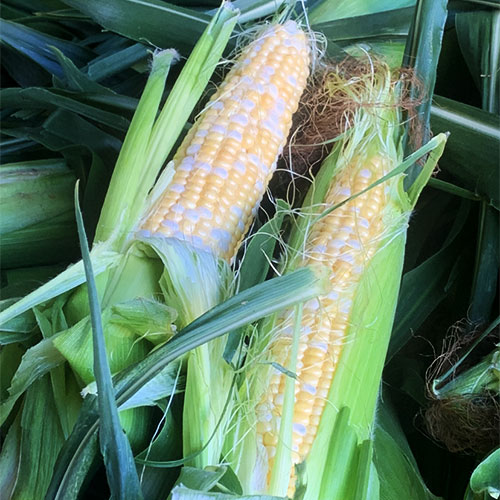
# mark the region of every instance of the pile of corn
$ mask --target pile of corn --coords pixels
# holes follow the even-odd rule
[[[402,148],[402,120],[398,106],[398,82],[383,63],[378,63],[367,80],[348,128],[313,180],[303,206],[291,219],[292,233],[278,271],[286,275],[304,267],[326,269],[330,278],[319,296],[309,283],[309,300],[303,303],[298,292],[295,307],[275,312],[264,321],[243,330],[237,362],[225,359],[226,335],[191,350],[176,367],[185,379],[182,442],[184,463],[199,468],[229,465],[237,476],[243,494],[267,494],[292,497],[297,490],[308,500],[366,498],[368,479],[353,488],[347,484],[355,468],[371,467],[372,453],[363,454],[371,434],[381,373],[397,300],[408,219],[420,190],[403,191]],[[139,361],[191,323],[238,291],[234,275],[238,253],[252,224],[291,132],[293,116],[310,74],[315,47],[311,43],[312,37],[293,20],[263,28],[243,50],[226,77],[195,122],[145,202],[138,194],[124,199],[127,168],[144,169],[146,179],[154,179],[169,152],[163,147],[160,123],[167,123],[161,116],[154,122],[171,55],[156,55],[152,75],[136,114],[138,124],[150,129],[142,148],[133,149],[140,135],[133,121],[109,191],[91,255],[96,274],[111,372],[115,374]],[[89,311],[80,263],[1,313],[3,322],[10,321],[34,307],[40,324],[51,324],[51,334],[44,340],[58,356],[57,366],[67,361],[73,370],[72,397],[93,381]],[[133,408],[120,415],[134,450],[151,440],[150,425],[155,417],[144,408]],[[345,470],[332,469],[337,462],[338,436],[342,429],[351,441]],[[433,168],[425,168],[416,185],[424,184]],[[48,488],[51,476],[41,479],[41,490]],[[439,136],[432,147],[441,146],[444,140]],[[142,194],[150,189],[145,179]]]

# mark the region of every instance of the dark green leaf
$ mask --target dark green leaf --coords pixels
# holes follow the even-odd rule
[[[424,144],[429,140],[430,134],[429,122],[431,105],[436,76],[438,61],[440,54],[444,27],[447,16],[447,0],[417,0],[414,17],[408,37],[403,64],[414,69],[417,76],[420,80],[420,85],[410,88],[410,97],[418,99],[424,96],[422,102],[416,109],[418,118],[424,126],[423,135],[421,139]],[[409,187],[415,179],[417,172],[415,168],[409,172],[404,186]],[[409,153],[414,149],[407,137],[405,155]]]
[[[21,425],[22,432],[21,437],[21,448],[20,452],[22,459],[19,463],[18,477],[23,479],[17,482],[12,499],[18,500],[27,499],[43,498],[47,489],[58,454],[63,444],[64,440],[56,410],[48,376],[46,376],[31,385],[26,394],[23,407]]]
[[[124,117],[78,101],[78,95],[55,89],[51,90],[43,88],[32,88],[24,89],[12,88],[3,90],[0,95],[4,106],[20,107],[30,109],[63,109],[74,112],[115,129],[126,131],[130,122]]]
[[[455,19],[457,35],[462,52],[477,86],[481,92],[482,98],[482,109],[499,115],[500,111],[500,9],[457,13]]]
[[[468,202],[464,202],[448,235],[447,240],[440,250],[417,267],[408,272],[403,276],[392,334],[386,361],[387,364],[397,351],[401,349],[411,337],[413,333],[446,296],[449,283],[456,260],[458,251],[453,244],[457,236],[465,223],[469,207]]]
[[[373,13],[356,17],[350,17],[312,25],[314,29],[320,31],[325,34],[329,42],[343,43],[362,40],[364,41],[379,37],[406,36],[408,32],[414,9],[410,7],[390,11]]]
[[[499,243],[500,239],[499,228],[499,212],[483,203],[481,209],[480,220],[478,234],[478,245],[473,285],[471,297],[471,306],[468,315],[471,322],[475,324],[480,323],[486,323],[490,317],[497,292],[498,273],[500,254]]]
[[[498,116],[492,114],[474,107],[445,98],[436,96],[434,102],[431,113],[431,124],[434,133],[445,131],[451,132],[440,164],[441,168],[458,180],[463,187],[482,196],[496,208],[500,210],[500,185],[498,163],[498,153],[500,149],[500,122]]]
[[[105,28],[137,41],[147,43],[153,46],[165,49],[174,48],[187,55],[209,23],[210,17],[203,13],[173,5],[157,0],[108,0],[105,4],[99,0],[64,0],[67,4],[88,15]]]
[[[50,73],[60,77],[62,76],[62,70],[55,56],[50,47],[53,46],[57,48],[74,62],[78,66],[83,64],[89,60],[92,55],[91,51],[71,42],[55,38],[20,24],[9,21],[3,20],[1,24],[1,38],[2,42],[17,50],[34,61]]]
[[[98,397],[100,421],[100,443],[112,497],[118,500],[138,500],[143,499],[130,444],[122,429],[114,396],[114,390],[106,350],[101,320],[101,311],[91,263],[89,250],[81,214],[78,203],[78,188],[75,188],[75,207],[78,231],[87,284],[93,336],[94,360],[94,373],[98,390]]]
[[[87,65],[87,74],[90,79],[96,81],[101,80],[115,74],[128,68],[140,61],[146,59],[151,51],[144,44],[136,43],[122,50],[114,52],[110,55],[104,56],[96,59]]]
[[[384,402],[380,401],[376,417],[376,422],[374,436],[374,460],[380,480],[380,500],[398,500],[407,496],[410,491],[412,500],[438,500],[427,488],[421,476],[403,431],[388,401],[384,398]]]

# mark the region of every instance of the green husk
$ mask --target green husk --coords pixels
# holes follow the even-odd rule
[[[236,22],[237,14],[229,4],[224,3],[207,28],[184,67],[158,116],[159,108],[169,67],[175,59],[175,51],[169,50],[156,52],[153,56],[151,73],[128,132],[114,172],[98,225],[95,240],[89,258],[96,284],[93,305],[99,302],[102,309],[103,336],[112,375],[144,358],[155,344],[163,343],[171,337],[178,325],[185,325],[192,320],[177,302],[167,305],[174,294],[167,284],[169,274],[163,271],[165,262],[172,266],[174,252],[162,251],[162,245],[171,250],[174,244],[137,241],[136,233],[152,202],[148,194],[189,116],[207,84]],[[69,361],[80,387],[56,383],[51,388],[55,394],[66,394],[67,400],[79,399],[78,390],[95,379],[95,370],[84,264],[80,261],[44,285],[1,312],[0,325],[10,327],[11,322],[34,307],[39,309],[40,326],[51,336],[32,348],[29,361],[36,363],[31,374],[25,367],[13,377],[17,385],[11,388],[11,396],[4,408],[6,417],[16,398],[42,380],[41,376],[51,370],[61,370],[60,361]],[[153,422],[148,408],[130,408],[121,412],[120,419],[133,446],[143,450]],[[101,443],[108,442],[106,458],[119,456],[121,452],[115,449],[108,424],[102,431]],[[122,477],[116,462],[107,464],[114,491],[125,491],[119,482]],[[46,347],[55,358],[44,363],[32,357],[41,346]],[[172,168],[165,168],[151,197],[168,183]],[[35,478],[36,488],[45,489],[50,479],[49,473],[42,484]],[[79,459],[88,467],[90,454],[83,454]],[[65,422],[65,435],[74,422]],[[175,286],[182,287],[183,283],[179,275]],[[63,421],[56,412],[54,422]],[[147,397],[146,406],[153,402]],[[10,343],[6,332],[5,343]],[[165,389],[155,394],[165,394]],[[78,483],[84,477],[80,473]]]
[[[399,85],[394,81],[389,69],[381,62],[374,62],[374,73],[364,76],[362,90],[355,84],[345,90],[358,105],[351,122],[351,127],[344,135],[322,166],[309,191],[289,241],[289,248],[284,271],[289,272],[300,266],[305,245],[312,224],[347,201],[325,209],[323,200],[337,173],[355,163],[358,167],[375,156],[387,158],[390,166],[388,174],[377,180],[363,192],[352,194],[352,199],[382,182],[388,187],[389,201],[383,210],[384,231],[377,239],[375,255],[365,267],[361,280],[357,283],[344,344],[313,446],[304,464],[305,470],[300,481],[304,500],[378,498],[378,478],[372,462],[372,448],[370,444],[378,392],[397,301],[403,263],[407,224],[412,209],[431,174],[446,142],[445,135],[438,136],[404,162],[402,150],[402,121],[399,108]],[[226,458],[237,474],[242,484],[244,493],[267,493],[284,495],[288,488],[289,476],[281,466],[280,451],[289,448],[288,437],[282,433],[290,433],[294,407],[284,402],[280,422],[280,436],[276,450],[275,465],[269,486],[262,491],[262,480],[267,476],[267,466],[258,455],[255,434],[255,408],[268,384],[270,370],[255,359],[271,361],[265,354],[275,319],[262,325],[251,342],[242,380],[239,387],[239,401],[249,400],[233,419],[233,432],[228,433],[225,444]],[[403,190],[404,173],[416,160],[429,152],[431,153],[408,193]],[[288,376],[286,382],[294,386],[294,368],[278,368]],[[339,77],[335,84],[346,85]]]

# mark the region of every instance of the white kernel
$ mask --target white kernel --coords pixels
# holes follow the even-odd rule
[[[177,203],[172,206],[171,209],[174,213],[183,213],[185,209],[181,204]]]
[[[231,241],[231,235],[227,230],[214,228],[216,229],[211,229],[211,236],[217,241],[219,246],[223,251],[227,251],[229,248],[229,244]]]
[[[283,134],[282,133],[281,131],[272,121],[268,120],[263,120],[262,122],[261,120],[261,125],[264,129],[265,128],[278,137],[281,138]]]
[[[260,167],[261,163],[261,162],[260,158],[256,155],[252,153],[251,152],[248,156],[249,160],[255,165]]]
[[[185,187],[183,185],[179,184],[173,184],[169,186],[169,188],[170,190],[178,193],[181,193],[185,191]]]
[[[188,160],[188,158],[191,158],[192,160],[192,157],[187,157],[181,162],[178,168],[183,171],[190,171],[193,169],[194,161]]]
[[[361,249],[361,245],[359,241],[357,240],[352,239],[347,241],[347,245],[354,249],[359,250]]]
[[[243,215],[243,211],[242,210],[239,206],[235,205],[232,205],[230,209],[236,216],[240,217]]]
[[[254,86],[254,89],[261,95],[265,93],[265,89],[264,85],[260,83],[256,83]]]
[[[212,167],[211,166],[209,163],[205,162],[198,162],[196,165],[196,167],[200,170],[207,171],[205,172],[210,172]]]
[[[192,145],[188,147],[186,151],[188,155],[189,154],[194,154],[198,152],[200,150],[201,146],[200,144],[192,144]]]
[[[229,132],[228,137],[234,139],[239,142],[241,142],[242,138],[242,134],[239,131],[233,130]]]
[[[199,219],[199,215],[197,211],[196,210],[188,209],[186,210],[185,211],[185,217],[188,219],[193,222],[197,222]]]
[[[256,180],[255,185],[255,189],[260,192],[261,191],[264,189],[264,185],[263,184],[260,180]]]
[[[329,244],[335,248],[342,248],[345,244],[345,242],[341,239],[333,239]]]
[[[295,77],[291,75],[289,75],[288,78],[289,83],[294,86],[298,85],[297,84],[297,81]]]
[[[213,215],[212,213],[208,208],[204,207],[200,207],[199,206],[198,211],[201,217],[207,219],[211,219]]]
[[[275,84],[269,84],[267,88],[267,92],[274,98],[277,99],[279,96],[278,90]]]
[[[362,217],[358,217],[357,219],[357,223],[361,226],[365,228],[369,228],[369,222],[366,218]]]
[[[340,312],[346,314],[350,312],[352,304],[352,300],[348,299],[343,299],[340,301],[339,308]]]
[[[277,100],[275,105],[276,109],[280,114],[284,112],[286,108],[286,103],[284,99],[280,97]]]
[[[227,133],[227,129],[225,127],[216,124],[212,126],[211,131],[214,132],[224,135]]]
[[[364,178],[370,178],[372,175],[371,171],[368,169],[363,169],[360,171],[360,175]]]
[[[310,394],[316,394],[316,389],[313,385],[309,384],[303,384],[302,387],[302,389]]]
[[[224,107],[224,105],[222,101],[217,101],[212,104],[212,108],[216,110],[222,110]]]
[[[246,115],[242,114],[236,114],[231,117],[231,121],[239,124],[243,126],[246,126],[248,123],[248,119]]]
[[[344,226],[339,229],[341,230],[339,231],[344,232],[348,234],[351,234],[353,231],[351,227],[349,226]]]
[[[216,167],[213,169],[213,173],[223,179],[227,179],[228,175],[228,174],[227,170],[221,167]]]
[[[246,75],[241,78],[241,82],[244,83],[248,84],[252,84],[253,81],[252,78],[247,75]]]
[[[316,245],[312,250],[312,252],[324,254],[325,253],[327,249],[326,245]]]
[[[284,23],[283,28],[288,33],[292,35],[298,33],[298,30],[296,22],[292,20],[289,20]]]
[[[312,347],[314,347],[320,350],[325,353],[328,352],[328,344],[325,342],[316,342],[312,344]]]
[[[244,99],[241,101],[241,105],[248,111],[250,111],[254,109],[255,108],[255,104],[252,100],[248,99]]]
[[[195,137],[206,137],[208,134],[208,130],[204,129],[200,130],[198,130],[195,135]]]
[[[318,310],[320,306],[320,304],[318,300],[316,299],[312,299],[305,303],[304,307],[307,309],[312,310]]]
[[[267,65],[262,68],[262,70],[263,72],[269,75],[273,75],[275,72],[274,68],[271,66]]]
[[[339,258],[340,260],[350,264],[354,263],[354,256],[350,253],[346,253],[339,256]]]
[[[161,225],[175,231],[176,229],[177,231],[179,227],[177,223],[168,219],[166,219],[161,222]]]
[[[305,435],[307,430],[306,429],[305,425],[304,425],[300,423],[294,423],[293,426],[293,431],[298,434],[302,436],[304,436]],[[298,451],[298,447],[297,450],[293,450],[296,451]]]
[[[244,232],[245,230],[245,224],[241,219],[238,223],[237,227],[240,232]]]
[[[244,163],[238,160],[234,162],[234,168],[239,172],[243,174],[246,172],[246,167]]]
[[[292,451],[297,452],[299,451],[299,447],[298,444],[294,444],[292,447]]]
[[[327,298],[331,300],[336,300],[340,297],[339,296],[338,292],[334,291],[332,291],[327,294]]]
[[[284,401],[284,396],[281,392],[280,394],[277,394],[274,399],[276,405],[282,405]]]
[[[343,187],[339,189],[339,194],[344,196],[349,197],[351,196],[351,189],[347,187]]]
[[[244,59],[242,63],[243,65],[247,65],[251,63],[251,59],[247,58],[245,59]]]

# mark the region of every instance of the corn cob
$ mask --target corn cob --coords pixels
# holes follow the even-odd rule
[[[296,373],[292,447],[292,464],[298,464],[306,458],[312,446],[327,399],[329,390],[346,336],[356,285],[374,253],[384,233],[383,210],[388,198],[386,185],[380,184],[364,194],[351,200],[322,218],[312,226],[301,265],[308,265],[319,262],[331,268],[331,289],[329,294],[310,301],[304,305]],[[282,410],[286,375],[277,371],[271,377],[269,388],[257,410],[257,440],[266,450],[269,461],[268,482],[272,470],[279,434],[280,417]],[[365,163],[355,159],[340,172],[333,181],[325,199],[326,208],[333,207],[351,196],[364,190],[375,180],[387,173],[390,164],[387,158],[377,156]],[[288,366],[292,339],[290,323],[285,319],[278,339],[271,345],[271,358],[283,366]],[[288,494],[293,495],[294,476],[292,472]]]
[[[246,375],[240,387],[239,397],[242,408],[236,415],[224,449],[228,461],[237,473],[245,492],[251,493],[294,496],[296,465],[305,461],[305,475],[300,474],[305,500],[352,499],[356,489],[349,482],[356,467],[370,467],[370,452],[359,455],[362,443],[369,443],[379,383],[395,310],[403,260],[406,229],[411,209],[437,160],[429,161],[415,188],[405,193],[401,167],[393,171],[402,162],[398,83],[386,65],[381,62],[371,66],[374,71],[348,81],[332,73],[328,90],[334,92],[340,90],[358,106],[349,120],[350,127],[324,164],[306,197],[305,208],[289,241],[290,252],[283,272],[318,262],[332,271],[328,293],[306,303],[299,309],[286,311],[260,328],[252,338],[244,368]],[[347,435],[344,452],[350,455],[337,456],[335,445]],[[345,459],[346,470],[339,470],[338,465]],[[443,138],[436,142],[442,152]],[[384,183],[378,180],[390,172]]]
[[[292,20],[280,25],[271,26],[243,51],[238,60],[187,135],[173,159],[175,174],[170,184],[143,226],[143,230],[187,241],[196,247],[211,251],[217,256],[230,261],[235,254],[250,224],[276,166],[277,159],[285,144],[295,111],[309,73],[309,46],[306,36]]]

